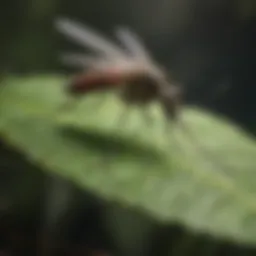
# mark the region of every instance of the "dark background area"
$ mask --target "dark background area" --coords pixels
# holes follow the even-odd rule
[[[113,28],[117,25],[126,25],[136,31],[143,39],[146,45],[158,61],[168,67],[186,90],[186,102],[204,107],[225,115],[237,122],[248,130],[255,133],[256,89],[255,85],[256,57],[255,49],[256,41],[256,2],[252,0],[125,0],[96,0],[92,1],[80,0],[22,0],[3,0],[0,8],[1,25],[0,29],[1,35],[0,64],[3,72],[26,73],[51,73],[69,71],[59,62],[59,55],[68,49],[76,49],[77,45],[68,44],[54,29],[54,20],[58,17],[68,17],[85,23],[99,30],[107,35],[111,34]]]

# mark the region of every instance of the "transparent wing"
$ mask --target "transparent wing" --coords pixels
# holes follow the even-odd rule
[[[115,63],[115,61],[114,60],[110,60],[102,57],[91,56],[82,54],[75,54],[69,53],[71,54],[64,54],[61,58],[61,60],[65,63],[69,65],[75,66],[92,69],[99,69],[110,65]]]
[[[152,60],[149,53],[145,48],[142,43],[141,39],[130,30],[127,28],[121,28],[121,27],[116,29],[116,34],[119,39],[127,49],[131,55],[135,58],[142,60],[146,62],[152,62]]]
[[[114,57],[122,58],[126,57],[126,54],[119,47],[115,45],[111,42],[106,39],[98,33],[90,28],[72,21],[67,19],[60,19],[56,21],[56,28],[61,32],[67,36],[71,38],[82,45],[82,46],[86,46],[90,48],[95,51],[99,52],[111,58],[116,58]]]

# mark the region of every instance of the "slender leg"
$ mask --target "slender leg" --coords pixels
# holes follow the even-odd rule
[[[104,107],[104,105],[108,99],[108,92],[104,91],[103,92],[102,91],[98,97],[96,97],[95,101],[95,105],[94,110],[97,110],[95,111],[99,110]]]
[[[69,97],[71,98],[67,98],[63,103],[64,104],[61,104],[59,108],[60,112],[65,112],[75,107],[77,103],[80,99],[80,97],[74,98],[76,97]]]
[[[122,132],[122,129],[126,129],[129,117],[129,106],[125,105],[124,104],[124,109],[122,109],[121,113],[118,113],[117,116],[116,120],[114,120],[115,127]],[[102,156],[100,162],[104,168],[105,169],[107,169],[111,167],[112,159],[116,157],[115,155],[108,155],[106,151],[106,154]],[[111,143],[111,139],[110,141],[107,143]],[[116,132],[119,133],[119,131]]]
[[[142,106],[142,112],[143,110],[142,116],[143,114],[143,120],[144,118],[145,122],[148,126],[152,126],[154,121],[153,119],[154,119],[150,112],[149,108],[147,107],[149,106]]]

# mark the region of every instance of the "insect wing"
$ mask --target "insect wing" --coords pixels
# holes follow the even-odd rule
[[[81,44],[82,46],[87,47],[110,58],[116,57],[123,58],[125,55],[125,53],[111,42],[106,39],[98,33],[90,28],[80,24],[67,19],[61,19],[56,22],[56,25],[57,29],[65,35],[76,41],[76,42]]]

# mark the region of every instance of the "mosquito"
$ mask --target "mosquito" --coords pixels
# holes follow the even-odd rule
[[[141,40],[130,30],[126,28],[121,28],[116,29],[116,35],[125,48],[123,49],[119,47],[88,27],[71,21],[66,19],[62,19],[57,21],[56,25],[58,30],[81,45],[89,48],[98,54],[94,56],[70,54],[63,56],[63,60],[69,64],[78,65],[84,69],[80,74],[76,75],[68,87],[68,92],[72,95],[85,95],[92,91],[113,90],[117,90],[122,100],[127,104],[144,106],[156,101],[160,102],[163,109],[166,115],[167,119],[175,119],[177,116],[177,112],[180,100],[181,92],[180,88],[170,83],[166,73],[158,64],[154,62],[150,55],[142,44]]]
[[[107,39],[98,32],[86,26],[68,19],[60,19],[56,21],[56,28],[67,37],[73,40],[80,45],[89,49],[96,54],[92,55],[78,54],[67,54],[63,57],[63,61],[70,65],[73,65],[82,68],[81,72],[74,76],[71,82],[67,87],[67,92],[73,96],[87,96],[92,92],[113,91],[117,92],[121,100],[128,106],[138,106],[145,109],[148,105],[154,102],[158,102],[161,107],[167,123],[167,130],[174,123],[184,130],[193,142],[192,151],[199,150],[204,151],[198,143],[197,146],[193,136],[184,124],[180,118],[180,112],[182,105],[182,88],[170,78],[164,68],[159,65],[151,56],[138,36],[129,29],[124,27],[120,27],[115,30],[115,34],[122,46],[121,47]]]

